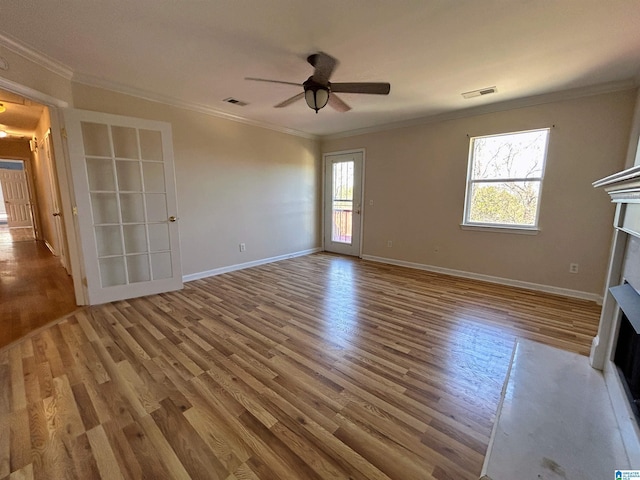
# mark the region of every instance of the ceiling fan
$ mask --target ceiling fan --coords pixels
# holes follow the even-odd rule
[[[314,73],[304,83],[298,83],[250,77],[244,78],[248,80],[293,85],[303,87],[304,91],[276,105],[275,109],[285,107],[305,97],[307,105],[318,113],[318,110],[328,104],[339,112],[347,112],[352,108],[334,93],[346,93],[367,94],[388,95],[390,91],[390,84],[381,82],[367,82],[333,83],[328,80],[338,64],[338,60],[322,51],[308,56],[307,62],[314,67]]]

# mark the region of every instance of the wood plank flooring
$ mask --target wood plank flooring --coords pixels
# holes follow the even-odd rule
[[[0,225],[0,348],[55,320],[73,311],[76,307],[72,279],[43,243],[34,240],[32,228],[10,228]]]
[[[184,290],[79,310],[60,322],[0,352],[0,480],[37,479],[324,479],[379,480],[478,479],[516,335],[586,354],[598,324],[597,304],[320,253],[187,283]]]

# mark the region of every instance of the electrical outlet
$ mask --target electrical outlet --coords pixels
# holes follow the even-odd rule
[[[579,270],[579,264],[575,263],[571,263],[569,267],[569,272],[573,274],[577,274]]]
[[[372,206],[374,205],[374,200],[372,199],[370,200],[369,201],[369,205]]]
[[[393,244],[392,240],[388,240],[387,243],[387,247],[392,247],[393,245]]]
[[[239,247],[240,252],[244,252],[246,251],[246,247],[245,243],[241,243],[240,242]]]

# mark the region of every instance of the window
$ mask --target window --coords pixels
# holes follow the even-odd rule
[[[470,139],[469,161],[463,226],[495,227],[537,230],[540,197],[545,165],[549,129],[541,129],[527,131],[475,137]]]

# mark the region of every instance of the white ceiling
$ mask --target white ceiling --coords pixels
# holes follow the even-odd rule
[[[69,66],[76,80],[181,103],[190,104],[262,123],[317,135],[333,134],[563,90],[638,78],[640,71],[640,0],[326,0],[319,2],[296,0],[65,0],[0,0],[0,34]],[[302,91],[293,86],[245,81],[246,76],[301,82],[313,73],[305,58],[317,50],[326,52],[341,60],[331,80],[337,82],[390,81],[390,96],[340,94],[354,109],[342,114],[327,107],[316,114],[301,101],[280,110],[272,106]],[[499,93],[465,101],[460,93],[495,85]],[[244,108],[221,101],[229,96],[249,103]]]

